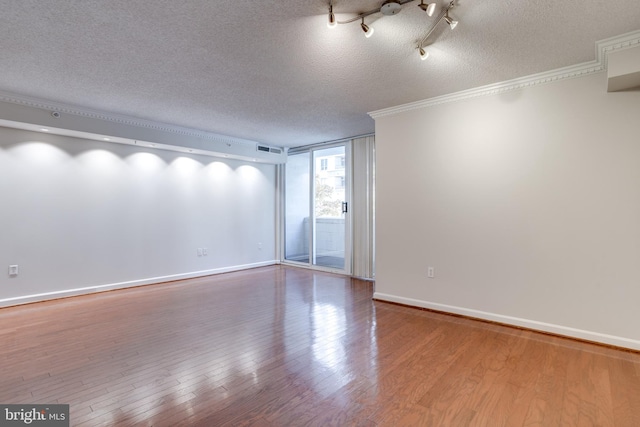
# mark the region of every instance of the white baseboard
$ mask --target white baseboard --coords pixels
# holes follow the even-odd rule
[[[130,281],[70,289],[29,295],[0,299],[0,307],[6,307],[67,297],[89,294],[133,287],[187,279],[243,270],[278,264],[280,262],[273,260],[256,263],[232,266],[173,275],[161,276]]]
[[[520,327],[588,341],[594,342],[640,351],[640,341],[622,337],[615,336],[558,325],[481,311],[420,300],[375,292],[374,299],[449,313]]]

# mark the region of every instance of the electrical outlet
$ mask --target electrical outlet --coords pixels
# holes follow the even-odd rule
[[[197,256],[203,256],[203,249],[201,248],[197,248]]]
[[[206,248],[203,248],[203,255],[206,256],[208,255],[208,248],[204,247]]]
[[[262,250],[262,243],[260,243],[262,242],[258,243],[258,249],[261,250]]]
[[[427,274],[429,279],[430,278],[435,278],[435,272],[434,267],[428,267]]]
[[[18,265],[10,265],[9,267],[9,271],[7,272],[10,274],[8,275],[13,277],[18,276],[19,270],[19,269]]]

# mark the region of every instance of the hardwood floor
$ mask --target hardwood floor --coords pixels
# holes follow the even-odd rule
[[[3,309],[0,310],[0,403],[69,403],[72,426],[116,425],[201,426],[328,426],[640,426],[640,354],[613,349],[457,317],[372,301],[372,283],[302,269],[274,266],[254,270]]]

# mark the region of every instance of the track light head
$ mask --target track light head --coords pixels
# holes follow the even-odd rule
[[[422,10],[426,12],[428,16],[432,16],[434,12],[436,7],[436,3],[434,2],[426,4],[424,4],[424,0],[421,0],[421,4],[419,5],[418,5]]]
[[[422,47],[419,47],[419,54],[422,61],[426,60],[429,56],[429,52],[425,51]]]
[[[365,37],[369,38],[370,37],[373,35],[374,31],[375,30],[371,27],[367,26],[364,22],[364,18],[362,18],[362,20],[361,27],[365,34]]]
[[[451,30],[455,29],[458,24],[458,21],[454,20],[449,16],[448,11],[447,11],[444,17],[445,21],[450,25]]]
[[[329,28],[334,28],[337,26],[337,22],[335,16],[333,12],[332,6],[330,3],[329,10],[329,15],[328,22],[327,24]]]

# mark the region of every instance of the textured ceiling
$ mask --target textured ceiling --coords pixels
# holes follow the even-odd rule
[[[367,40],[357,23],[330,29],[326,26],[328,0],[183,0],[0,0],[0,90],[43,99],[281,146],[295,146],[338,139],[373,132],[374,124],[367,112],[583,62],[594,60],[596,41],[640,29],[640,5],[638,0],[534,0],[460,0],[451,14],[461,22],[453,32],[443,22],[432,35],[429,60],[420,62],[414,43],[424,35],[439,11],[431,19],[413,3],[406,5],[398,16],[385,17],[379,14],[366,18],[376,32]],[[381,0],[334,0],[334,10],[339,20],[354,16],[346,12],[359,12],[379,7]]]

